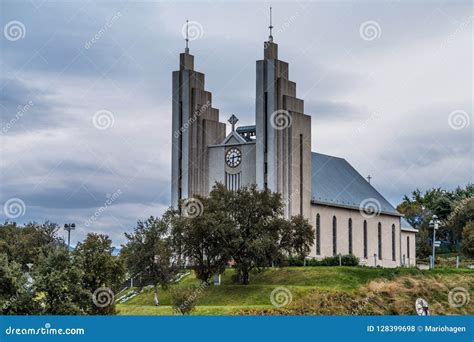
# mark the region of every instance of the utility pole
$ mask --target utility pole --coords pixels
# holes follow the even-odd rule
[[[65,223],[64,228],[68,233],[68,252],[70,248],[70,240],[71,230],[74,230],[76,227],[75,223],[69,223],[71,224],[66,224]]]
[[[435,249],[437,245],[436,236],[436,230],[438,230],[440,222],[438,219],[437,215],[433,215],[432,218],[429,223],[429,226],[433,228],[433,232],[432,249],[431,268],[433,269],[435,266]]]

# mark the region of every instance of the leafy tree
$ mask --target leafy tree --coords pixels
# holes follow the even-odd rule
[[[195,201],[199,201],[202,209],[199,215],[187,216],[177,216],[177,222],[173,235],[175,236],[179,234],[183,247],[183,252],[189,260],[195,272],[197,278],[208,284],[212,276],[223,272],[230,258],[228,242],[230,231],[233,223],[229,217],[227,212],[221,209],[221,203],[214,196],[215,192],[208,198],[195,196]]]
[[[452,212],[448,218],[448,224],[452,232],[452,234],[455,240],[456,241],[460,240],[463,235],[463,230],[467,223],[474,221],[474,195],[455,202],[454,208]]]
[[[295,253],[300,259],[304,260],[309,254],[314,243],[314,236],[315,232],[308,220],[301,215],[291,216],[291,220],[287,222],[282,219],[280,220],[281,230],[281,239],[280,246],[291,256]]]
[[[244,284],[249,284],[249,275],[252,270],[260,270],[269,265],[269,261],[280,256],[279,242],[281,225],[278,219],[283,213],[283,205],[280,194],[271,192],[267,189],[261,191],[257,189],[255,185],[248,187],[244,187],[236,191],[229,191],[221,184],[217,184],[213,189],[210,196],[213,197],[223,205],[226,213],[231,221],[228,244],[231,256],[236,262],[237,275],[240,281]]]
[[[172,235],[172,225],[173,221],[171,215],[166,215],[160,219],[152,216],[145,221],[139,221],[132,234],[124,233],[128,241],[123,247],[122,252],[125,258],[128,270],[133,274],[141,273],[142,277],[148,279],[154,286],[154,304],[159,306],[158,290],[158,286],[165,288],[174,280],[179,271],[183,266],[183,261],[178,247],[174,245],[174,241]]]
[[[58,247],[50,250],[46,255],[41,257],[33,267],[34,288],[36,292],[36,297],[42,302],[42,313],[49,315],[60,315],[83,314],[91,298],[91,293],[84,289],[82,282],[84,274],[80,267],[73,259],[68,251],[63,247]]]
[[[92,293],[101,288],[115,289],[124,279],[125,270],[121,259],[113,255],[114,248],[111,239],[106,235],[90,233],[83,242],[79,242],[74,252],[75,259],[80,267],[83,271],[83,277],[82,282],[85,289]],[[91,300],[89,312],[95,314],[110,314],[116,311],[113,303],[104,307],[95,306]]]
[[[18,226],[15,222],[6,222],[0,226],[0,253],[5,253],[10,259],[19,263],[24,271],[27,271],[27,263],[35,263],[38,258],[43,254],[47,253],[47,249],[56,247],[63,244],[63,240],[58,237],[57,233],[60,225],[47,221],[43,224],[29,223],[22,227]]]
[[[466,224],[463,230],[462,237],[462,250],[463,254],[469,257],[474,257],[474,222],[472,221]]]
[[[428,226],[433,214],[437,215],[443,224],[437,232],[437,238],[445,243],[453,251],[457,251],[462,236],[461,233],[466,221],[461,220],[456,223],[452,216],[461,202],[465,201],[474,196],[474,185],[470,184],[463,188],[459,187],[452,191],[447,191],[440,188],[434,188],[423,193],[418,189],[412,192],[410,196],[405,195],[403,201],[397,208],[400,212],[404,214],[407,220],[411,225],[419,230],[419,234],[417,234],[417,255],[420,257],[425,257],[431,254],[432,229]]]
[[[21,265],[14,261],[9,261],[7,255],[1,252],[0,257],[0,312],[4,315],[13,315],[36,314],[40,313],[38,309],[39,305],[35,299],[34,294],[30,289],[27,276],[21,269]]]

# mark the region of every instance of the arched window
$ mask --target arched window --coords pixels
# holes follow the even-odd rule
[[[348,223],[348,244],[349,242],[348,248],[349,254],[352,254],[353,250],[352,252],[352,220],[353,219],[349,218]]]
[[[368,257],[368,253],[367,242],[368,238],[367,231],[367,222],[368,221],[364,220],[363,227],[363,239],[364,249],[363,247],[364,253],[364,258],[367,259]]]
[[[410,240],[408,235],[407,238],[407,258],[410,259]]]
[[[395,224],[392,224],[392,260],[395,261],[396,261],[396,251],[395,234]]]
[[[382,260],[382,226],[380,222],[378,224],[378,259],[381,260]]]
[[[335,216],[333,216],[332,228],[333,232],[333,255],[336,255],[337,253],[337,220]]]
[[[316,255],[320,255],[320,235],[321,237],[320,230],[320,214],[317,214],[316,217],[316,251]]]

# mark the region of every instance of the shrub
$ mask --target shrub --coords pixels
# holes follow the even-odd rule
[[[197,300],[197,295],[196,291],[190,288],[175,288],[170,291],[171,300],[173,308],[176,312],[183,315],[190,314],[195,308]]]
[[[287,262],[288,260],[288,266],[304,266],[304,259],[299,257],[288,257]]]
[[[341,264],[344,266],[355,266],[359,265],[359,258],[351,254],[346,254],[348,255],[342,255],[341,258]],[[321,263],[322,266],[338,266],[340,263],[338,254],[337,256],[327,257],[322,260]]]
[[[311,267],[318,266],[322,266],[322,261],[318,260],[319,259],[311,258],[313,259],[309,259],[306,261],[306,265],[309,266],[313,266]]]

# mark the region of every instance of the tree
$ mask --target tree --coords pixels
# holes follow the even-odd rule
[[[295,253],[300,259],[305,259],[310,252],[314,242],[315,231],[309,222],[301,215],[292,216],[289,222],[281,222],[282,231],[281,236],[282,236],[280,244],[283,250],[284,250],[291,256]]]
[[[471,221],[466,224],[463,230],[462,237],[462,250],[463,254],[469,257],[474,257],[474,222]]]
[[[179,234],[182,242],[183,252],[189,260],[195,272],[197,278],[208,284],[212,276],[223,272],[230,258],[228,243],[229,233],[232,226],[232,222],[225,211],[221,209],[221,204],[216,200],[214,192],[209,198],[195,196],[194,201],[198,201],[202,209],[198,215],[187,216],[178,214],[176,228],[173,235],[175,236]]]
[[[183,266],[183,261],[178,247],[174,245],[174,241],[172,235],[172,218],[169,214],[160,219],[152,216],[145,221],[139,221],[132,234],[124,233],[128,241],[123,247],[122,252],[125,258],[128,270],[133,274],[141,274],[143,278],[148,279],[154,286],[154,304],[159,306],[158,290],[158,286],[165,288],[174,280],[178,272]]]
[[[21,265],[14,261],[9,261],[7,255],[1,252],[0,257],[0,313],[3,315],[14,315],[37,314],[39,313],[39,303],[35,300],[33,291],[31,291],[27,276],[21,269]]]
[[[91,294],[83,286],[82,282],[84,274],[79,265],[76,264],[70,254],[64,246],[48,250],[47,254],[41,257],[33,267],[34,288],[36,295],[42,303],[42,313],[49,315],[61,315],[84,314],[89,302],[91,299]]]
[[[448,225],[456,242],[459,241],[463,236],[463,230],[466,225],[470,222],[474,221],[474,195],[455,202],[453,211],[448,218]]]
[[[10,260],[18,262],[21,266],[23,271],[27,271],[27,263],[35,263],[40,256],[46,254],[48,249],[63,245],[63,241],[57,234],[60,225],[47,221],[43,224],[29,223],[21,227],[14,222],[6,222],[0,226],[0,253],[4,253],[8,256]]]
[[[124,279],[125,270],[124,266],[119,258],[113,255],[114,248],[111,239],[106,235],[90,233],[83,242],[79,242],[74,252],[74,256],[77,263],[83,271],[83,277],[82,282],[85,289],[92,293],[101,288],[115,289]],[[98,314],[110,314],[115,312],[115,307],[113,302],[103,307],[94,305],[93,301],[90,301],[89,313]]]
[[[210,196],[220,203],[232,223],[229,227],[229,239],[228,244],[231,256],[236,262],[237,275],[242,284],[249,285],[249,275],[252,270],[261,270],[268,266],[272,259],[277,258],[280,254],[279,246],[280,232],[281,225],[278,219],[283,213],[283,204],[281,200],[281,195],[277,193],[273,193],[267,189],[261,191],[257,189],[255,184],[249,187],[244,187],[236,191],[229,191],[221,184],[217,184],[213,189]]]

